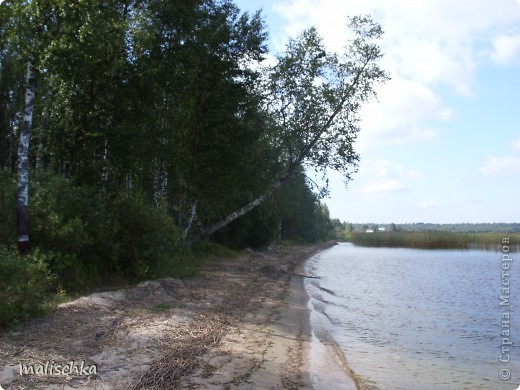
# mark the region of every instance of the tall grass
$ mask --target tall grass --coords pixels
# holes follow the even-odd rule
[[[508,238],[510,251],[516,251],[520,250],[520,233],[462,233],[438,231],[429,231],[425,232],[385,232],[363,233],[351,233],[345,238],[356,245],[371,246],[400,247],[422,248],[429,249],[472,249],[501,250],[502,246],[502,240]]]

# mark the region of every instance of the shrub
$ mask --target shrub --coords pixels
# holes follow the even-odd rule
[[[51,268],[59,276],[60,284],[68,290],[85,291],[102,284],[118,282],[124,280],[152,278],[159,273],[157,269],[158,265],[168,263],[174,252],[179,238],[179,230],[174,224],[173,219],[162,210],[157,210],[138,193],[123,192],[111,197],[104,194],[97,188],[85,185],[79,186],[67,179],[48,173],[42,173],[37,176],[32,189],[32,201],[30,205],[30,234],[32,245],[52,254],[49,264]]]
[[[177,248],[176,246],[180,238],[180,230],[175,225],[172,218],[162,210],[156,210],[147,202],[137,195],[123,194],[113,202],[113,223],[117,228],[117,232],[114,238],[115,244],[118,248],[118,270],[127,276],[139,279],[156,277],[161,274],[160,265],[171,263]]]
[[[39,251],[35,249],[29,256],[20,256],[15,249],[11,249],[4,247],[0,247],[0,328],[4,328],[17,322],[28,318],[41,312],[48,301],[49,294],[47,292],[54,280],[54,276],[50,273],[47,262],[48,258]]]

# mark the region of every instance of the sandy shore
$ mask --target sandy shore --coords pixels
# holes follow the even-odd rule
[[[309,370],[310,328],[306,294],[303,283],[302,267],[306,259],[334,243],[317,245],[275,249],[259,252],[250,252],[234,259],[213,261],[196,277],[182,280],[164,279],[142,283],[132,289],[94,294],[60,306],[54,315],[37,320],[25,326],[0,335],[0,385],[7,389],[177,389],[181,388],[216,389],[312,389]],[[20,367],[29,371],[29,375],[20,375]],[[81,364],[86,368],[79,374]]]

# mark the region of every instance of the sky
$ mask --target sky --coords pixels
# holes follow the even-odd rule
[[[241,10],[251,12],[261,9],[269,34],[271,57],[284,51],[289,38],[294,38],[305,29],[315,25],[328,50],[340,52],[348,40],[347,17],[368,13],[381,25],[385,33],[379,44],[385,56],[380,65],[392,76],[390,81],[378,89],[378,98],[365,105],[361,111],[361,129],[354,147],[360,155],[359,169],[346,187],[340,173],[329,171],[330,197],[325,199],[332,218],[350,222],[399,223],[427,222],[444,223],[520,222],[520,0],[250,0],[234,0]]]

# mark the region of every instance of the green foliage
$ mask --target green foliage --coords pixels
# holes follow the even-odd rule
[[[215,234],[214,240],[219,243],[234,248],[239,248],[250,247],[256,249],[265,247],[276,239],[278,234],[278,226],[279,224],[277,216],[273,211],[271,201],[253,210],[249,213],[234,221],[225,228]]]
[[[179,229],[173,224],[173,219],[162,210],[156,210],[152,205],[137,194],[122,193],[113,198],[106,198],[100,191],[84,185],[76,185],[70,180],[47,173],[40,173],[34,182],[32,202],[30,206],[31,228],[30,232],[33,245],[53,255],[50,263],[51,269],[60,276],[60,281],[67,289],[82,290],[91,288],[96,284],[112,282],[114,278],[125,278],[136,279],[153,278],[157,271],[157,265],[166,262],[175,251],[180,237]]]
[[[218,243],[207,241],[202,241],[190,247],[178,247],[175,252],[166,257],[162,257],[162,260],[157,263],[154,271],[156,277],[176,277],[180,278],[196,276],[201,267],[209,262],[229,258],[234,258],[240,253]]]
[[[340,55],[326,51],[321,38],[315,28],[311,28],[301,33],[297,38],[290,41],[283,56],[279,57],[276,65],[270,69],[267,79],[267,108],[275,118],[276,128],[275,136],[280,148],[284,149],[283,157],[288,171],[302,164],[322,172],[331,169],[341,172],[348,181],[352,172],[356,170],[359,157],[352,147],[359,131],[359,111],[363,103],[375,96],[374,86],[388,81],[389,76],[378,66],[382,55],[377,43],[382,34],[382,28],[368,16],[351,18],[349,26],[354,37]]]
[[[240,254],[240,252],[229,248],[228,247],[214,242],[208,241],[203,241],[196,244],[191,248],[190,252],[194,257],[205,260],[214,260],[220,258],[234,258]]]
[[[49,270],[48,263],[49,257],[38,250],[34,251],[28,256],[20,256],[14,248],[10,249],[0,245],[0,328],[4,328],[29,317],[42,312],[48,300],[48,290],[54,281],[54,277]]]
[[[102,263],[110,263],[112,256],[108,253],[112,248],[109,243],[114,234],[110,219],[106,212],[106,206],[102,197],[90,187],[74,185],[70,180],[45,172],[41,172],[34,181],[30,191],[32,201],[29,206],[30,220],[30,234],[32,245],[52,254],[50,265],[51,269],[59,275],[61,283],[67,288],[79,290],[100,282],[104,270],[109,271],[108,267],[102,267]]]
[[[113,207],[113,217],[112,224],[118,227],[112,245],[116,245],[118,249],[117,258],[117,270],[127,276],[141,279],[158,277],[159,265],[168,263],[176,251],[176,246],[180,240],[180,230],[173,224],[173,219],[161,210],[155,210],[149,202],[145,202],[142,198],[126,194],[115,200]]]
[[[197,235],[196,240],[212,234],[261,204],[290,178],[299,174],[302,166],[311,168],[324,174],[328,168],[340,171],[348,182],[351,173],[357,169],[358,155],[354,152],[353,144],[359,130],[359,114],[361,106],[376,95],[375,86],[388,80],[388,75],[378,66],[382,55],[377,43],[382,34],[381,27],[366,16],[350,18],[350,27],[355,37],[340,56],[327,52],[315,28],[307,29],[295,39],[290,41],[283,56],[278,56],[276,65],[266,70],[261,88],[264,95],[264,110],[269,118],[265,127],[278,167],[270,181],[271,185],[238,208]]]
[[[276,202],[281,223],[280,239],[309,243],[323,241],[329,238],[329,235],[332,228],[330,221],[328,209],[320,204],[318,197],[311,191],[307,183],[304,175],[301,173],[291,178],[275,197],[274,201]]]

